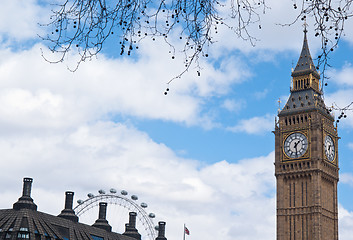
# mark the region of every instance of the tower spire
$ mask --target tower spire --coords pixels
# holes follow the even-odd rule
[[[304,34],[304,38],[303,43],[302,50],[296,66],[293,72],[292,73],[292,77],[300,76],[305,75],[312,73],[315,77],[319,79],[320,77],[313,62],[310,52],[307,39],[307,27],[308,25],[305,20],[304,27],[304,31],[303,29]]]
[[[279,116],[282,116],[299,112],[311,111],[312,109],[318,110],[324,114],[327,117],[331,119],[332,117],[323,103],[322,94],[323,94],[320,88],[320,78],[319,74],[316,70],[315,66],[311,57],[308,45],[307,36],[307,25],[305,22],[303,26],[304,38],[303,45],[299,59],[296,66],[291,75],[292,77],[291,81],[292,81],[290,89],[291,94],[288,100],[283,108],[279,112]],[[288,120],[288,124],[290,124],[292,120]]]
[[[320,76],[317,71],[311,56],[308,44],[307,37],[307,29],[308,23],[307,25],[306,20],[303,25],[304,29],[304,37],[303,44],[300,56],[294,70],[292,70],[292,86],[291,91],[300,91],[305,90],[310,88],[314,90],[319,94],[322,94],[320,88]]]

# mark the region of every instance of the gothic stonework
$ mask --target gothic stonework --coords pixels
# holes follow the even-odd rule
[[[337,142],[339,138],[334,123],[334,118],[324,104],[320,87],[320,76],[316,70],[309,51],[306,34],[304,29],[304,41],[302,51],[296,67],[292,73],[292,79],[291,94],[284,108],[279,112],[274,133],[275,137],[275,174],[277,181],[277,240],[338,240],[338,224],[337,185],[339,177]]]

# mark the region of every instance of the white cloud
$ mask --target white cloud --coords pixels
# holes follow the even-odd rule
[[[64,198],[64,191],[73,189],[76,193],[76,199],[83,198],[86,193],[102,188],[107,189],[114,187],[138,194],[153,207],[159,219],[167,221],[167,237],[174,238],[180,234],[180,227],[186,221],[193,235],[196,239],[234,239],[234,232],[238,233],[240,240],[264,237],[272,239],[274,235],[274,219],[273,174],[272,169],[273,153],[266,157],[245,160],[239,163],[230,163],[225,161],[205,166],[197,161],[178,157],[173,151],[163,144],[157,144],[144,133],[124,124],[109,122],[109,114],[120,114],[126,116],[181,122],[190,125],[194,124],[213,125],[208,115],[202,114],[203,98],[215,95],[225,94],[229,85],[244,80],[240,77],[248,74],[243,69],[235,71],[240,64],[229,62],[222,63],[218,69],[208,68],[203,74],[207,77],[204,82],[189,76],[173,82],[170,93],[166,98],[163,94],[165,79],[160,78],[176,71],[173,67],[161,66],[157,61],[163,61],[163,56],[142,57],[134,62],[124,58],[117,60],[107,59],[102,56],[97,60],[83,64],[76,73],[69,73],[63,65],[51,65],[41,59],[38,49],[41,45],[36,45],[32,49],[15,53],[5,49],[1,51],[0,68],[1,82],[0,99],[2,104],[0,111],[1,130],[0,147],[3,162],[0,189],[6,189],[0,200],[0,205],[9,209],[21,192],[20,180],[25,176],[34,177],[34,182],[32,195],[41,211],[58,214],[63,206],[63,201],[51,201],[57,198]],[[252,236],[246,230],[258,217],[259,212],[265,217],[264,225],[252,231]],[[208,230],[212,228],[220,230],[210,234]],[[252,163],[257,165],[266,167],[250,167]],[[248,187],[244,188],[244,184],[246,180]],[[249,208],[251,204],[257,206]]]
[[[179,93],[186,93],[203,97],[207,97],[217,95],[222,95],[228,93],[231,84],[241,83],[247,80],[252,74],[243,60],[235,56],[230,55],[220,58],[210,56],[208,62],[202,57],[199,61],[201,69],[200,72],[200,78],[197,73],[198,69],[194,64],[181,79],[175,79],[170,86],[172,94],[175,90]],[[154,71],[159,74],[163,74],[164,78],[163,82],[166,82],[185,70],[185,67],[183,61],[185,57],[184,52],[176,52],[174,55],[176,60],[171,60],[171,55],[167,53],[171,49],[164,41],[159,39],[155,41],[143,41],[139,51],[140,56],[144,62],[147,61],[150,63],[149,70]],[[176,48],[180,47],[180,43],[175,43]],[[159,51],[155,51],[157,44]],[[213,63],[217,60],[217,64]]]
[[[36,0],[5,0],[1,2],[0,15],[0,44],[3,40],[7,44],[12,44],[11,41],[16,40],[16,41],[25,40],[33,38],[36,38],[38,34],[43,31],[39,27],[38,23],[45,23],[44,20],[48,21],[50,19],[45,17],[49,15],[49,11],[40,6]]]
[[[231,112],[238,112],[245,107],[246,103],[244,100],[227,99],[222,103],[221,107]]]
[[[264,89],[263,91],[259,91],[254,93],[255,98],[259,100],[264,98],[268,95],[269,91],[268,89]]]
[[[346,184],[353,186],[353,174],[349,173],[341,173],[340,176],[340,182]]]
[[[21,126],[25,128],[43,128],[47,127],[50,128],[62,125],[72,124],[73,119],[69,116],[67,116],[67,122],[61,120],[65,117],[64,103],[62,96],[53,94],[53,93],[47,90],[39,90],[34,93],[23,89],[16,88],[14,89],[5,89],[0,91],[0,102],[2,103],[0,107],[0,121],[4,124],[1,128],[7,128],[8,131],[10,126],[18,127]]]
[[[273,165],[274,152],[267,156],[251,159],[245,159],[236,164],[223,161],[202,167],[197,161],[179,158],[168,147],[154,142],[145,134],[125,125],[106,122],[100,122],[93,125],[82,126],[69,132],[42,137],[27,135],[0,138],[0,148],[3,161],[12,163],[1,166],[3,173],[0,179],[0,188],[8,190],[0,200],[0,205],[9,209],[21,194],[21,178],[27,175],[34,178],[32,195],[40,211],[58,214],[63,207],[64,190],[73,190],[77,193],[75,199],[84,198],[85,193],[92,192],[102,188],[107,190],[112,187],[119,189],[125,189],[140,196],[141,201],[147,201],[160,220],[167,220],[167,237],[174,238],[180,234],[180,227],[186,221],[194,239],[223,239],[227,240],[242,239],[273,239],[275,231],[275,211]],[[257,220],[261,214],[263,221],[250,231],[253,222]],[[51,201],[55,198],[63,199],[61,201]],[[92,214],[96,217],[96,211]]]
[[[300,51],[303,39],[302,26],[303,22],[299,20],[298,22],[290,26],[283,26],[283,24],[290,24],[295,20],[299,11],[293,9],[293,2],[289,1],[281,1],[271,0],[266,2],[267,8],[264,15],[261,10],[259,11],[261,19],[260,22],[250,25],[247,29],[250,34],[251,35],[256,38],[255,47],[252,46],[249,41],[245,41],[239,37],[226,26],[220,26],[218,33],[215,37],[217,43],[213,46],[212,54],[222,54],[222,52],[236,49],[247,54],[255,54],[256,56],[250,56],[255,61],[276,61],[275,54],[279,53],[284,54],[283,51],[288,50]],[[314,25],[309,18],[308,22],[309,26],[308,36],[310,43],[310,49],[312,54],[313,54],[320,49],[320,39],[314,37]],[[237,26],[238,24],[235,19],[234,22],[229,25],[233,26]],[[259,25],[261,25],[261,29],[259,29]],[[226,11],[230,8],[223,10]]]
[[[340,85],[352,87],[350,86],[353,86],[353,78],[352,80],[353,72],[353,68],[351,64],[352,63],[346,63],[341,69],[337,70],[338,69],[333,69],[332,71],[328,72],[330,78],[329,81],[332,81]]]
[[[274,116],[269,114],[267,114],[267,115],[259,117],[252,117],[254,118],[240,120],[238,124],[232,127],[230,127],[226,128],[230,131],[235,132],[244,132],[250,134],[261,134],[267,132],[269,132],[274,126]]]
[[[345,240],[349,240],[352,239],[353,231],[353,212],[350,212],[342,207],[344,206],[339,205],[339,210],[338,208],[339,215],[338,213],[339,219],[339,239]]]
[[[353,88],[345,87],[346,88],[339,89],[336,91],[330,94],[325,95],[325,102],[327,106],[333,106],[336,108],[342,108],[340,109],[347,107],[352,101],[353,92]],[[345,116],[346,114],[347,118],[343,118],[339,123],[340,127],[346,128],[350,128],[353,127],[353,115],[352,111],[345,111]],[[342,113],[339,111],[335,111],[334,114],[340,115]]]
[[[343,39],[349,42],[352,47],[353,41],[353,33],[352,35],[353,29],[353,20],[351,16],[349,19],[345,21],[344,30]]]
[[[58,124],[62,118],[70,118],[65,124],[75,124],[86,119],[96,119],[112,113],[151,119],[158,119],[208,127],[212,126],[212,117],[203,113],[204,97],[216,95],[222,95],[226,93],[229,85],[242,81],[246,71],[242,68],[237,68],[236,59],[223,64],[217,69],[206,63],[207,67],[203,73],[205,77],[201,82],[190,74],[186,74],[183,79],[178,79],[173,82],[168,96],[163,95],[167,80],[164,76],[175,76],[178,72],[173,64],[166,64],[161,67],[160,61],[167,62],[166,56],[157,52],[144,52],[139,60],[135,61],[123,58],[117,60],[107,59],[102,56],[97,60],[82,64],[76,73],[68,72],[63,64],[49,64],[41,58],[39,49],[42,45],[35,45],[31,50],[15,53],[8,50],[1,51],[0,64],[0,73],[2,77],[0,94],[3,104],[0,108],[2,113],[0,120],[12,125],[18,122],[24,122],[42,126],[43,122],[50,119],[50,126]],[[38,120],[34,120],[37,115],[44,116]],[[18,119],[15,123],[12,119]],[[140,47],[143,52],[144,47]]]

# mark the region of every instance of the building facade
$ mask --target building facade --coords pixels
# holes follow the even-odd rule
[[[338,218],[337,195],[337,184],[339,179],[338,156],[338,138],[337,129],[334,124],[334,119],[324,102],[319,73],[317,71],[310,54],[305,28],[302,50],[297,64],[292,73],[292,80],[289,98],[283,109],[279,111],[274,133],[275,137],[275,173],[277,185],[277,240],[338,240]]]

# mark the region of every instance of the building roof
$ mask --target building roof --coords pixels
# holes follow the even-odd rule
[[[292,91],[286,104],[283,109],[279,112],[278,116],[283,116],[295,113],[315,111],[318,111],[327,116],[328,118],[333,119],[333,117],[330,113],[324,102],[321,91],[316,90],[309,86],[299,90]],[[312,74],[318,79],[320,79],[320,75],[316,70],[316,68],[311,57],[307,39],[307,31],[305,26],[304,33],[304,39],[302,48],[300,56],[297,63],[296,67],[292,73],[292,77],[302,76],[306,76]]]
[[[307,90],[292,92],[286,104],[283,109],[282,109],[278,115],[281,116],[287,115],[295,113],[305,112],[318,111],[325,115],[331,119],[333,119],[333,117],[330,113],[326,106],[322,97],[322,96],[312,89],[305,89]]]
[[[103,229],[76,222],[41,212],[26,208],[18,210],[11,209],[0,210],[0,239],[16,237],[14,239],[60,239],[93,240],[136,240],[136,239],[116,233],[107,231]]]
[[[72,208],[73,196],[73,192],[66,192],[65,209],[57,216],[52,215],[38,211],[36,205],[31,197],[31,190],[32,178],[24,178],[23,183],[23,193],[16,203],[13,204],[13,208],[0,210],[0,239],[31,239],[35,240],[39,239],[77,240],[140,240],[141,236],[135,227],[136,221],[136,213],[131,212],[129,222],[126,226],[126,231],[122,234],[116,233],[111,231],[111,227],[106,219],[107,203],[100,203],[99,207],[99,217],[92,226],[78,222],[78,218]],[[156,240],[167,240],[164,235],[165,229],[165,222],[159,222],[159,234]]]
[[[296,66],[292,74],[293,77],[297,76],[304,75],[311,73],[316,77],[319,79],[320,77],[319,73],[317,71],[312,59],[309,48],[307,38],[307,31],[305,27],[304,32],[304,39],[301,53]]]

